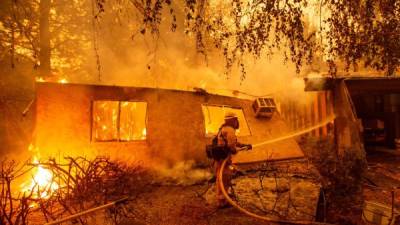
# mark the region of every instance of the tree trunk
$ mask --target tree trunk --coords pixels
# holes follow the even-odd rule
[[[392,63],[393,58],[392,60],[392,54],[389,54],[389,58],[390,57],[388,60],[387,67],[387,73],[386,75],[390,77],[390,76],[394,76],[396,71],[396,66],[395,68],[393,61]]]
[[[50,55],[51,57],[50,40],[49,19],[51,0],[40,0],[40,31],[39,29],[40,35],[39,34],[40,42],[40,52],[39,57],[40,65],[39,70],[41,78],[42,77],[47,77],[51,76]]]
[[[13,21],[13,19],[10,20],[11,32],[11,63],[11,68],[15,68],[15,22],[17,21]],[[11,12],[14,19],[16,20],[15,13],[15,2],[12,0],[11,3]]]

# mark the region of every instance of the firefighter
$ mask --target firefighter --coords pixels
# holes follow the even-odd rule
[[[225,122],[221,127],[217,137],[218,139],[218,145],[227,147],[228,151],[228,159],[225,167],[223,173],[223,183],[226,190],[228,190],[231,185],[232,167],[231,155],[236,154],[239,148],[247,147],[245,149],[250,149],[253,147],[249,144],[242,144],[237,141],[236,130],[239,129],[239,123],[238,118],[236,114],[232,112],[227,112],[224,118]],[[215,160],[215,174],[217,178],[216,183],[216,192],[218,204],[218,208],[223,208],[229,206],[229,205],[223,195],[222,191],[219,186],[219,181],[218,174],[221,169],[222,163],[224,159]]]

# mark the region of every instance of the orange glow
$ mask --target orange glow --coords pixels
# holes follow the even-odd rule
[[[58,82],[58,83],[62,83],[63,84],[68,83],[68,80],[65,78],[61,78],[63,79],[59,79]]]
[[[35,81],[36,79],[36,82],[45,82],[45,81],[43,77],[36,77]]]
[[[145,140],[147,135],[147,131],[145,127],[142,131],[142,140]]]
[[[57,190],[59,186],[53,179],[53,175],[50,170],[46,169],[42,166],[40,165],[39,160],[35,157],[33,161],[33,164],[38,166],[33,170],[32,174],[32,178],[29,182],[21,184],[21,192],[26,193],[33,193],[33,197],[36,198],[49,198],[53,192]]]
[[[124,141],[145,140],[147,135],[146,126],[146,110],[147,104],[146,102],[114,101],[95,101],[93,105],[93,130],[92,134],[95,141],[114,141],[119,140]]]

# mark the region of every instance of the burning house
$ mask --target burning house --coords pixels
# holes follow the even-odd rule
[[[198,187],[182,188],[184,182],[175,182],[178,187],[169,200],[172,187],[165,177],[184,178],[199,186],[215,186],[224,192],[224,199],[247,215],[270,222],[280,219],[307,225],[319,219],[317,207],[325,192],[330,205],[342,216],[343,212],[361,205],[351,199],[334,199],[346,195],[356,196],[363,185],[368,150],[381,150],[397,154],[393,149],[400,149],[400,79],[394,77],[399,74],[400,1],[309,1],[305,0],[283,1],[151,1],[107,1],[103,0],[79,1],[2,1],[0,9],[0,155],[6,156],[0,162],[0,194],[0,224],[26,224],[29,213],[40,208],[46,222],[75,214],[121,199],[134,199],[153,220],[144,217],[136,224],[190,224],[199,219],[208,224],[207,205],[216,194],[206,191],[194,196],[203,198],[201,202],[192,199]],[[240,142],[253,144],[253,151],[241,151],[229,158],[211,163],[206,157],[205,146],[211,142],[230,111],[240,122],[239,130],[232,124]],[[386,75],[390,77],[336,77],[351,68],[363,72]],[[164,215],[151,211],[149,205],[178,201],[180,208],[165,203],[162,209],[172,209]],[[237,217],[218,212],[220,217],[210,224],[220,224],[218,219],[227,224],[235,224]],[[227,168],[233,177],[231,184],[223,184],[223,173]],[[321,71],[328,71],[330,78],[312,78]],[[332,218],[330,222],[350,224],[347,220]],[[390,221],[394,221],[394,200],[392,200]],[[202,181],[197,183],[194,177],[200,170]],[[191,220],[185,223],[180,220],[186,213]],[[160,201],[155,204],[146,204],[158,196]],[[303,80],[299,77],[307,77],[305,94]],[[221,89],[232,93],[222,96]],[[400,169],[391,177],[400,177]],[[240,98],[245,91],[250,98]],[[154,190],[145,193],[150,185]]]
[[[178,163],[187,161],[206,162],[205,146],[218,131],[226,112],[234,112],[238,117],[240,124],[237,134],[239,141],[246,143],[261,143],[254,151],[240,152],[232,158],[234,162],[241,170],[255,169],[268,171],[253,177],[245,176],[235,180],[236,191],[244,196],[241,200],[246,204],[252,204],[258,200],[252,197],[252,190],[260,189],[260,196],[264,199],[261,204],[267,204],[248,209],[262,214],[267,212],[259,210],[261,206],[269,208],[273,211],[277,207],[287,208],[286,214],[284,218],[295,220],[315,220],[321,185],[316,170],[308,162],[299,146],[293,137],[298,134],[292,134],[277,110],[277,104],[269,97],[252,100],[206,93],[205,90],[185,91],[149,88],[91,85],[82,84],[37,83],[35,145],[40,152],[41,157],[50,156],[93,156],[100,155],[131,162],[142,161],[148,168],[161,163],[171,168]],[[270,163],[275,161],[277,170],[273,170],[275,178],[269,177]],[[213,201],[214,195],[205,194],[207,201]],[[291,206],[292,201],[296,202],[297,207]],[[261,176],[261,187],[257,176]],[[263,198],[272,198],[268,202]],[[303,176],[296,176],[300,172]]]
[[[257,143],[286,135],[289,131],[277,111],[270,117],[263,117],[260,112],[256,101],[199,92],[195,92],[147,88],[107,86],[75,84],[38,83],[36,99],[36,115],[35,146],[39,149],[42,156],[49,155],[104,155],[129,160],[165,160],[172,163],[184,160],[196,160],[201,161],[205,159],[204,147],[217,132],[219,127],[222,123],[225,112],[232,111],[239,115],[240,125],[238,136],[241,141],[249,143]],[[303,158],[304,155],[294,139],[288,139],[259,147],[255,154],[243,152],[234,159],[238,162],[261,161],[269,159],[280,160],[298,158]],[[272,107],[264,107],[269,116],[274,112],[276,105]]]
[[[254,174],[241,176],[234,180],[236,191],[244,197],[240,198],[242,204],[251,205],[244,209],[259,214],[266,213],[259,209],[265,207],[273,211],[280,208],[276,213],[289,212],[283,217],[290,220],[316,220],[318,202],[321,198],[319,174],[309,163],[294,137],[307,133],[319,137],[334,136],[336,149],[339,155],[349,150],[364,156],[364,147],[377,146],[393,147],[398,133],[398,118],[396,98],[398,90],[397,79],[392,79],[385,85],[392,88],[382,92],[373,82],[388,82],[389,79],[354,79],[322,80],[323,84],[307,81],[306,90],[319,91],[312,105],[305,105],[306,111],[304,118],[301,118],[301,110],[293,108],[295,104],[284,102],[276,102],[270,97],[258,98],[250,100],[236,97],[212,94],[200,88],[189,91],[136,87],[62,83],[37,82],[34,108],[35,122],[34,143],[36,154],[41,158],[52,157],[61,158],[65,156],[82,157],[106,156],[128,162],[141,162],[150,168],[161,164],[168,168],[183,169],[185,174],[189,169],[175,166],[182,162],[191,161],[206,163],[205,146],[217,132],[226,112],[234,112],[239,117],[240,128],[237,132],[239,141],[256,145],[255,151],[241,152],[233,157],[234,164],[243,171],[259,171]],[[366,103],[372,92],[385,101],[380,108],[376,104],[372,107]],[[371,119],[376,120],[373,125],[386,124],[382,127],[367,127]],[[274,178],[264,173],[271,170],[273,161]],[[258,190],[258,197],[253,197],[252,190]],[[368,138],[371,134],[375,134],[373,143]],[[212,200],[213,195],[206,195],[207,201]],[[380,140],[383,132],[386,141]],[[363,110],[366,106],[374,110]],[[368,115],[359,112],[370,111]],[[377,128],[385,130],[379,133]],[[362,124],[364,129],[360,130]]]

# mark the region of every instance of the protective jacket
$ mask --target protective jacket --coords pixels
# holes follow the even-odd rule
[[[228,147],[231,154],[235,154],[237,153],[237,149],[236,149],[238,142],[237,143],[237,138],[235,133],[235,129],[232,127],[227,125],[223,125],[218,135],[218,145],[220,146],[224,146],[226,145]]]

